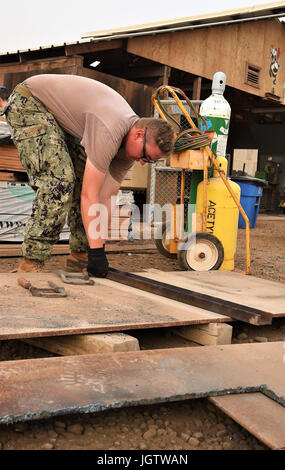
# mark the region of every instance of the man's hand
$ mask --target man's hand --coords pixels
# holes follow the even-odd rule
[[[104,247],[100,248],[89,248],[88,251],[88,260],[87,271],[90,276],[98,277],[102,278],[107,276],[108,272],[109,264],[106,256]]]

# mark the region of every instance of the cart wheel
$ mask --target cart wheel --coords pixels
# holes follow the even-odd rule
[[[168,230],[169,230],[169,224],[163,223],[161,229],[161,239],[155,237],[154,241],[157,248],[160,253],[166,257],[176,259],[174,258],[178,258],[176,253],[171,253],[169,250],[169,240],[166,239],[166,235]],[[160,231],[160,228],[156,230]]]
[[[184,241],[184,248],[178,252],[178,260],[182,269],[197,271],[204,271],[217,270],[222,264],[224,257],[224,251],[223,246],[219,239],[210,233],[202,232],[197,232],[189,235]]]

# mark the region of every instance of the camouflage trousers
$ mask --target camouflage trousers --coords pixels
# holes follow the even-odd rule
[[[67,220],[70,230],[70,237],[69,241],[71,252],[87,251],[88,243],[82,221],[80,204],[82,183],[86,159],[86,154],[78,139],[64,132],[54,117],[41,102],[33,97],[27,87],[19,84],[9,98],[5,114],[12,138],[17,149],[21,163],[26,168],[30,185],[36,193],[32,208],[32,213],[25,228],[22,249],[22,256],[28,259],[43,261],[49,258],[53,244],[59,240],[61,232]]]

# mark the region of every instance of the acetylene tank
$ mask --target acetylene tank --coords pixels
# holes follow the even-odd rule
[[[223,246],[224,250],[224,259],[219,269],[222,270],[234,270],[234,258],[236,250],[239,212],[234,200],[220,176],[218,171],[214,169],[213,177],[208,180],[207,189],[207,208],[206,231],[212,234],[219,239]],[[197,192],[196,213],[203,213],[203,181],[198,185]],[[224,157],[217,157],[216,161],[226,176],[227,173],[227,159]],[[240,186],[228,178],[226,179],[240,202]]]

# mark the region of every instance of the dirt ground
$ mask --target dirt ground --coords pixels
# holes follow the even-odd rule
[[[184,401],[111,410],[92,414],[60,416],[44,420],[0,426],[0,449],[5,450],[163,450],[267,450],[268,448],[230,418],[205,399],[197,399]],[[277,217],[260,215],[255,229],[251,230],[252,275],[285,283],[285,217]],[[135,272],[151,267],[166,271],[180,270],[177,260],[166,258],[153,249],[151,252],[137,254],[125,252],[120,254],[108,254],[110,266],[126,271]],[[257,327],[238,322],[233,323],[233,343],[238,343],[285,340],[285,319],[276,319],[270,327]],[[0,360],[4,361],[11,360],[53,356],[55,355],[16,340],[0,342]],[[137,332],[141,348],[169,347],[169,335],[162,331],[157,330],[144,333]],[[235,269],[245,270],[245,230],[239,230]],[[0,258],[0,272],[9,272],[17,266],[20,258]],[[46,265],[47,271],[57,268],[64,268],[66,256],[56,255]],[[185,346],[185,341],[181,340],[180,346]],[[155,342],[159,334],[160,342]]]

